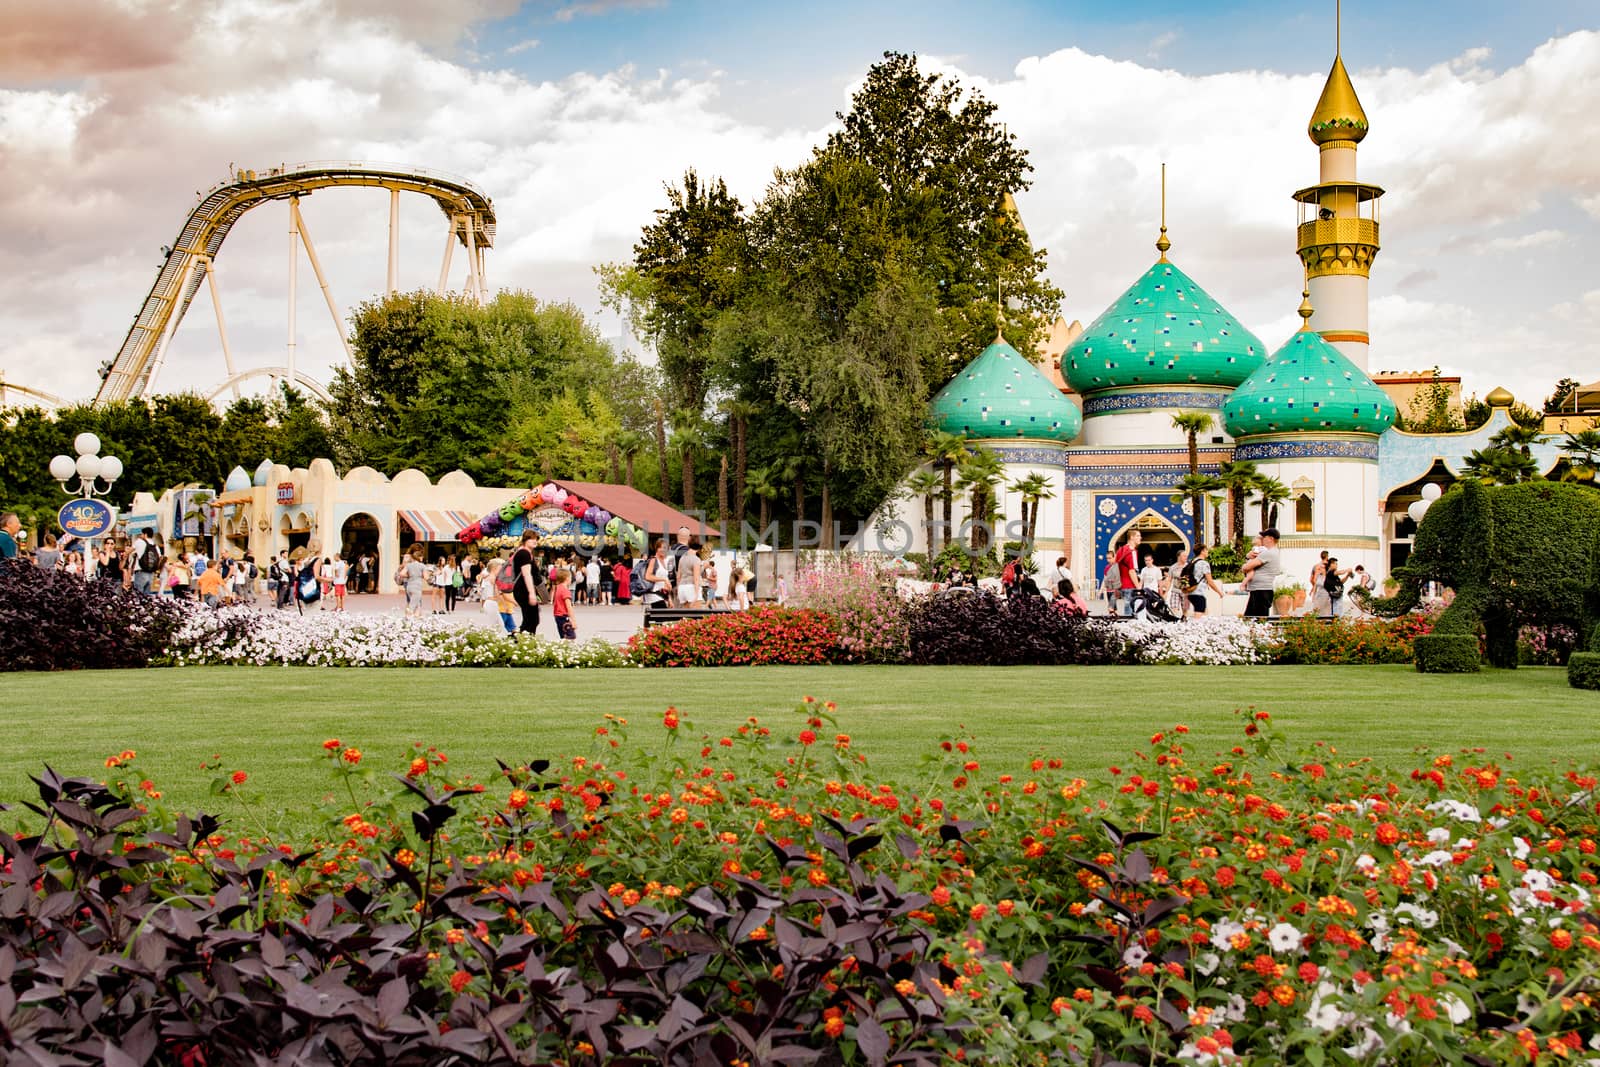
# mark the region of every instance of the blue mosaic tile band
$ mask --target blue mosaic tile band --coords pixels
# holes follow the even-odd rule
[[[1036,466],[1058,468],[1065,465],[1067,453],[1060,449],[1000,446],[989,444],[985,448],[1000,458],[1003,462]]]
[[[1083,413],[1085,417],[1125,411],[1153,409],[1187,409],[1220,410],[1227,398],[1226,394],[1209,392],[1141,392],[1085,397],[1083,401]]]
[[[1379,442],[1375,439],[1370,441],[1327,440],[1323,441],[1241,442],[1236,445],[1234,456],[1236,461],[1259,461],[1319,458],[1338,458],[1376,461],[1379,457]]]
[[[1172,491],[1178,482],[1189,473],[1187,466],[1131,468],[1068,469],[1065,473],[1065,488],[1069,490],[1096,489],[1150,489]],[[1217,466],[1200,465],[1203,474],[1218,474]]]

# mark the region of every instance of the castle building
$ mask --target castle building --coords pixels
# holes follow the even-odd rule
[[[1489,424],[1462,434],[1417,435],[1395,429],[1397,405],[1369,374],[1368,294],[1371,271],[1380,248],[1378,207],[1385,190],[1357,177],[1357,151],[1370,125],[1336,46],[1335,58],[1306,130],[1319,155],[1319,181],[1292,194],[1300,209],[1293,243],[1307,278],[1300,305],[1303,327],[1272,350],[1172,261],[1163,217],[1155,263],[1085,329],[1056,324],[1041,367],[998,338],[940,391],[930,404],[930,425],[994,452],[1004,466],[997,511],[1013,524],[996,533],[996,541],[1018,541],[1016,519],[1034,508],[1034,562],[1043,570],[1063,555],[1082,585],[1092,587],[1104,569],[1107,554],[1135,528],[1159,565],[1202,538],[1212,544],[1233,539],[1229,509],[1208,491],[1196,527],[1189,475],[1219,476],[1236,464],[1271,482],[1276,500],[1249,492],[1241,532],[1254,535],[1275,511],[1284,572],[1304,581],[1322,550],[1330,551],[1345,569],[1360,564],[1380,580],[1407,555],[1416,524],[1407,511],[1429,481],[1445,486],[1459,475],[1466,456],[1509,422],[1510,395],[1496,389]],[[851,548],[927,552],[931,536],[923,504],[904,491],[881,507]],[[968,501],[957,492],[947,541],[961,539]],[[1560,458],[1548,444],[1535,449],[1542,470],[1555,468]],[[889,529],[897,530],[898,545],[883,539]]]

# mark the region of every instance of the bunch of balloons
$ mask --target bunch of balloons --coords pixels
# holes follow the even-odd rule
[[[460,531],[456,538],[463,544],[471,544],[480,539],[496,535],[525,513],[553,506],[596,531],[602,531],[622,544],[642,550],[646,542],[645,531],[622,520],[605,509],[592,504],[552,483],[547,483],[523,494]]]
[[[1431,504],[1442,496],[1442,488],[1437,483],[1427,483],[1421,487],[1421,499],[1410,504],[1407,510],[1408,516],[1419,525]]]

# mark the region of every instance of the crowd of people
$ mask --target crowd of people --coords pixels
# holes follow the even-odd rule
[[[1180,548],[1174,562],[1164,568],[1155,564],[1152,553],[1141,550],[1141,532],[1133,529],[1120,547],[1108,552],[1100,588],[1109,613],[1131,617],[1151,594],[1159,598],[1168,613],[1179,620],[1207,614],[1211,603],[1210,593],[1220,600],[1226,593],[1216,580],[1209,558],[1210,546],[1202,544],[1191,557],[1187,548]],[[1353,608],[1348,592],[1356,587],[1371,593],[1377,583],[1362,565],[1341,569],[1338,559],[1323,549],[1308,578],[1310,593],[1303,608],[1304,615],[1335,619]],[[1282,570],[1277,529],[1270,527],[1253,536],[1251,548],[1240,567],[1240,590],[1248,597],[1243,615],[1248,618],[1266,618],[1272,616]]]

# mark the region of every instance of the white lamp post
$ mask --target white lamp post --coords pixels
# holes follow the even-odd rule
[[[101,442],[94,433],[84,432],[76,436],[74,443],[77,459],[63,454],[55,456],[48,466],[52,477],[60,483],[64,492],[86,498],[109,495],[114,482],[123,474],[123,463],[117,456],[99,456]],[[69,488],[67,483],[76,475],[79,485]],[[104,482],[104,489],[98,486]]]
[[[75,527],[85,544],[85,577],[94,574],[94,558],[90,550],[95,540],[109,531],[115,514],[108,506],[92,499],[110,494],[113,485],[123,472],[123,463],[117,456],[99,456],[101,442],[94,433],[84,432],[77,435],[73,444],[78,458],[62,455],[54,456],[49,465],[49,471],[68,495],[81,497],[83,503],[64,505],[60,519],[66,532],[73,533]],[[71,488],[68,484],[75,476],[78,484]]]

